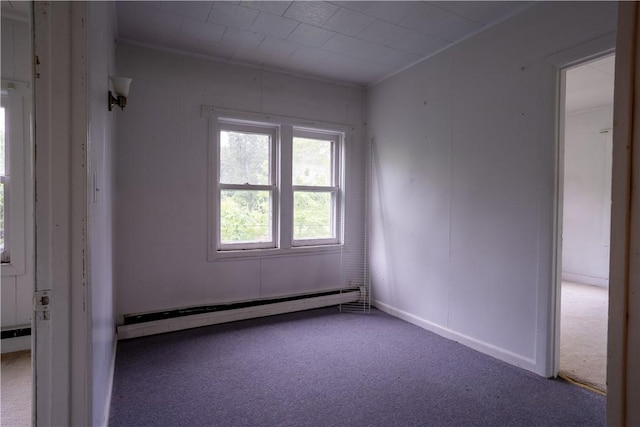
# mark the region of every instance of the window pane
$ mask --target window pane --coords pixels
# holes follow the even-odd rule
[[[222,190],[220,198],[221,208],[220,224],[222,244],[272,242],[272,226],[271,191],[237,190]]]
[[[0,110],[0,176],[4,176],[6,172],[5,163],[6,165],[5,152],[5,109],[3,106]],[[4,183],[0,183],[0,252],[4,252],[5,244],[5,196],[4,198],[5,188]]]
[[[326,239],[335,237],[333,223],[334,209],[333,192],[313,192],[295,191],[294,196],[294,240],[307,239]]]
[[[333,185],[332,178],[332,151],[333,141],[293,137],[293,152],[292,181],[293,185],[324,186],[329,186]]]
[[[5,247],[5,217],[4,213],[5,209],[4,198],[4,184],[0,182],[0,252],[3,252]]]
[[[270,184],[270,135],[264,134],[259,134],[222,130],[220,133],[220,182],[228,184],[243,184],[266,185]]]
[[[5,168],[6,163],[5,154],[5,108],[1,106],[0,111],[0,176],[4,176],[6,172],[6,166]]]

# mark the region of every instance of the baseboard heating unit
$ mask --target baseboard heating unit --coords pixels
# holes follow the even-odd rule
[[[117,327],[118,340],[121,340],[211,325],[241,320],[287,313],[360,301],[363,297],[361,288],[352,288],[279,298],[226,304],[195,307],[124,316],[124,324]]]

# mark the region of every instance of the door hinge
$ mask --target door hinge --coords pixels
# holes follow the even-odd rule
[[[50,316],[51,300],[51,290],[43,290],[41,291],[35,291],[33,295],[33,309],[36,314],[38,320],[49,320]]]
[[[36,54],[34,60],[34,74],[35,78],[40,78],[39,67],[40,63],[39,58]]]

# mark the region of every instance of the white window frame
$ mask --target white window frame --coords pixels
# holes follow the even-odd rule
[[[278,208],[277,175],[278,177],[276,150],[278,138],[278,127],[269,124],[249,122],[225,118],[219,118],[216,135],[216,181],[217,185],[216,210],[216,246],[219,251],[262,249],[275,248],[277,244],[278,232]],[[271,207],[271,240],[260,242],[226,243],[221,242],[221,218],[220,203],[221,193],[226,190],[257,191],[267,191],[271,193],[270,199]],[[220,133],[225,130],[266,135],[270,136],[270,145],[269,149],[270,161],[269,183],[263,185],[244,183],[246,184],[229,184],[220,182]]]
[[[18,276],[26,273],[26,203],[25,192],[26,178],[31,172],[31,168],[25,161],[28,157],[31,145],[30,122],[31,89],[28,83],[14,81],[2,79],[1,90],[2,105],[5,109],[5,147],[6,165],[4,181],[5,187],[5,248],[8,254],[8,262],[1,263],[1,276]]]
[[[297,137],[310,139],[327,140],[332,142],[331,185],[327,186],[292,185],[292,193],[294,196],[296,192],[309,192],[330,193],[332,196],[333,207],[332,212],[332,222],[331,227],[334,235],[330,238],[308,239],[295,239],[292,232],[292,246],[296,247],[303,246],[311,246],[332,244],[336,244],[340,243],[342,215],[341,216],[342,206],[342,145],[343,135],[335,132],[330,132],[323,130],[299,128],[293,127],[293,138]],[[292,217],[292,227],[295,227],[295,221]]]
[[[291,117],[239,111],[211,106],[201,105],[201,117],[208,119],[209,153],[208,230],[208,261],[212,262],[231,259],[274,257],[339,252],[343,249],[345,242],[344,218],[346,214],[344,190],[345,186],[345,142],[356,128],[350,125],[313,121]],[[275,175],[272,182],[275,186],[273,211],[274,243],[273,247],[253,247],[241,244],[234,247],[220,247],[219,139],[221,123],[243,126],[255,126],[276,129],[276,138],[272,147]],[[335,238],[293,241],[293,210],[292,161],[292,145],[294,132],[309,132],[326,140],[328,135],[334,135],[337,139],[336,149],[335,188],[331,191],[336,191]],[[326,187],[319,187],[318,191],[326,191]]]

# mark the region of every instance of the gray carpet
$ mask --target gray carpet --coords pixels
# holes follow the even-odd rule
[[[110,421],[111,426],[514,426],[603,426],[605,422],[605,400],[602,396],[560,380],[545,379],[482,354],[376,310],[370,315],[338,313],[335,307],[213,326],[119,342]]]

